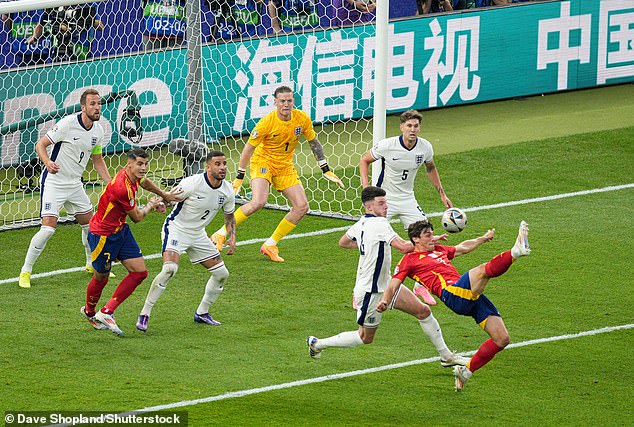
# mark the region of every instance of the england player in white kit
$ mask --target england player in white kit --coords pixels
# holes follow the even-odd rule
[[[84,189],[81,179],[90,158],[100,178],[107,183],[111,178],[102,155],[102,142],[105,132],[99,123],[101,108],[101,101],[98,91],[89,88],[80,96],[81,113],[67,116],[63,118],[39,140],[35,147],[35,151],[46,168],[42,174],[40,187],[42,224],[40,229],[31,240],[19,278],[19,287],[30,288],[30,277],[33,266],[56,229],[61,208],[65,208],[68,214],[73,215],[82,228],[82,242],[86,250],[87,268],[91,268],[90,250],[87,239],[89,223],[92,213],[92,205]]]
[[[381,140],[370,150],[362,156],[360,163],[360,174],[363,188],[370,186],[369,177],[370,164],[376,161],[381,161],[380,171],[373,176],[373,185],[384,188],[387,194],[388,208],[387,218],[399,217],[405,229],[411,224],[420,220],[426,219],[424,212],[418,204],[415,198],[414,191],[415,177],[420,166],[424,164],[429,179],[440,195],[443,205],[447,208],[454,206],[444,192],[437,170],[433,161],[433,147],[428,141],[418,136],[423,116],[415,110],[408,110],[400,115],[400,125],[401,135]]]
[[[224,223],[228,231],[228,256],[234,253],[236,244],[234,211],[235,207],[235,199],[232,184],[225,181],[227,163],[225,155],[218,151],[211,151],[206,159],[206,169],[203,173],[184,178],[174,191],[184,200],[177,203],[165,220],[162,231],[162,239],[163,265],[162,270],[153,280],[143,308],[138,318],[136,328],[142,331],[147,330],[150,315],[153,307],[178,269],[180,257],[183,253],[187,253],[192,264],[200,264],[209,271],[210,277],[207,282],[202,300],[194,315],[194,322],[217,326],[221,324],[209,314],[209,307],[218,298],[229,275],[220,254],[215,246],[208,237],[205,228],[221,209],[224,214]]]
[[[372,343],[377,329],[381,321],[383,311],[387,308],[395,308],[417,318],[424,332],[430,339],[438,351],[443,367],[466,364],[469,359],[452,353],[446,346],[439,325],[428,306],[421,301],[405,286],[401,286],[390,301],[389,307],[378,306],[391,278],[391,246],[403,253],[411,252],[414,248],[413,244],[400,238],[390,225],[386,217],[389,206],[386,200],[386,191],[377,187],[369,186],[363,189],[361,197],[367,214],[351,227],[340,239],[339,246],[349,249],[358,249],[360,254],[354,291],[354,297],[358,305],[357,314],[358,330],[349,331],[327,338],[319,339],[313,336],[306,338],[310,356],[319,359],[323,350],[330,347],[345,347],[350,348]]]

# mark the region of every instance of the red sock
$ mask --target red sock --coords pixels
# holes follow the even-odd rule
[[[148,275],[147,270],[143,272],[130,272],[120,283],[117,287],[112,297],[104,307],[102,311],[107,314],[112,314],[121,303],[126,300]]]
[[[89,283],[87,288],[86,297],[86,303],[85,310],[87,316],[93,317],[96,311],[95,308],[102,294],[102,292],[108,281],[108,279],[101,281],[97,280],[93,277]]]
[[[488,339],[488,340],[481,344],[478,350],[467,365],[468,369],[472,372],[474,372],[479,369],[491,360],[493,359],[496,354],[504,349],[503,347],[499,347],[492,339]]]
[[[490,277],[496,277],[501,275],[507,271],[511,265],[513,261],[510,250],[497,255],[493,258],[487,263],[485,265],[485,273]]]

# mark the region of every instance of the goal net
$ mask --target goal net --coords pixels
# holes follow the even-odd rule
[[[346,185],[345,191],[325,181],[307,143],[300,143],[295,153],[296,167],[309,198],[311,213],[346,217],[359,214],[357,169],[359,158],[372,144],[374,37],[374,3],[369,3],[370,12],[362,13],[351,9],[345,0],[291,0],[267,2],[250,0],[203,0],[196,2],[153,0],[109,0],[87,3],[69,0],[21,1],[0,3],[4,23],[0,69],[0,212],[0,230],[36,224],[39,220],[39,178],[42,168],[33,146],[63,115],[80,113],[79,96],[86,88],[97,88],[104,99],[100,124],[105,128],[104,157],[112,175],[125,164],[124,152],[135,145],[150,149],[152,156],[149,177],[163,187],[171,186],[185,175],[200,172],[207,149],[223,151],[228,157],[229,169],[227,179],[233,180],[241,151],[255,122],[273,109],[274,88],[285,84],[294,90],[296,106],[310,114],[330,165]],[[90,163],[83,177],[88,194],[95,204],[104,185]],[[272,190],[268,206],[288,209],[286,198]],[[247,178],[240,195],[242,202],[251,196]],[[49,9],[31,10],[45,4]]]

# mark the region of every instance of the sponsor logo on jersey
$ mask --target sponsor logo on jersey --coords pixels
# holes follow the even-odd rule
[[[302,133],[302,126],[301,126],[294,128],[294,135],[296,136],[300,136]]]
[[[416,155],[415,160],[416,164],[419,165],[423,163],[424,157],[423,155]]]

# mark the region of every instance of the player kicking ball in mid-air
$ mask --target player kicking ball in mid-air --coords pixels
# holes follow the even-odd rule
[[[451,352],[445,344],[439,324],[432,314],[430,308],[403,285],[390,294],[387,303],[383,306],[379,305],[385,298],[383,293],[388,285],[390,279],[391,257],[391,246],[403,253],[408,253],[414,249],[414,245],[400,238],[393,229],[386,218],[388,207],[383,189],[377,187],[369,186],[362,190],[361,198],[367,213],[341,237],[339,244],[342,248],[359,250],[359,260],[354,295],[358,306],[357,315],[358,330],[347,331],[328,338],[319,339],[313,336],[307,338],[310,357],[319,358],[323,350],[330,347],[346,347],[350,348],[372,343],[382,317],[382,312],[389,308],[395,308],[416,317],[425,334],[429,337],[439,353],[442,366],[447,367],[466,364],[468,359]]]
[[[154,278],[136,325],[140,331],[147,331],[149,318],[153,307],[178,269],[181,254],[187,253],[192,264],[199,264],[210,273],[202,300],[193,317],[194,322],[216,326],[221,324],[209,314],[209,307],[219,296],[229,276],[229,273],[216,247],[207,236],[205,228],[220,210],[224,212],[224,226],[228,231],[228,256],[234,253],[236,244],[234,211],[235,201],[232,185],[224,180],[226,175],[227,163],[225,155],[218,151],[211,151],[206,158],[206,168],[205,172],[185,178],[179,183],[175,190],[183,200],[178,202],[165,221],[162,230],[163,267],[160,273]]]
[[[466,366],[458,366],[454,368],[455,384],[456,391],[461,391],[474,372],[486,364],[509,344],[510,338],[504,323],[496,307],[483,293],[489,279],[503,275],[515,260],[530,253],[528,241],[528,224],[521,220],[518,236],[512,249],[499,254],[486,263],[481,264],[461,276],[451,262],[453,258],[470,252],[494,238],[495,229],[491,229],[478,238],[464,241],[455,246],[438,245],[433,235],[433,225],[428,220],[415,222],[408,227],[408,235],[415,249],[404,256],[399,263],[378,307],[379,312],[388,308],[393,297],[405,288],[402,284],[405,278],[409,277],[424,286],[443,301],[445,305],[458,314],[472,317],[476,322],[491,338],[482,344]]]
[[[141,209],[136,202],[136,194],[141,181],[146,177],[149,155],[144,149],[134,148],[127,153],[127,164],[106,187],[99,199],[97,211],[90,220],[90,229],[88,240],[92,253],[93,278],[88,284],[86,296],[86,305],[81,308],[82,312],[95,329],[109,329],[119,335],[123,335],[113,315],[118,306],[126,300],[148,275],[144,260],[139,247],[126,221],[127,216],[136,223],[142,220],[153,210],[165,213],[165,205],[160,197],[154,197]],[[118,260],[129,272],[118,285],[112,297],[100,311],[96,312],[96,306],[108,281],[111,265]],[[170,193],[170,198],[176,200],[175,193]]]

